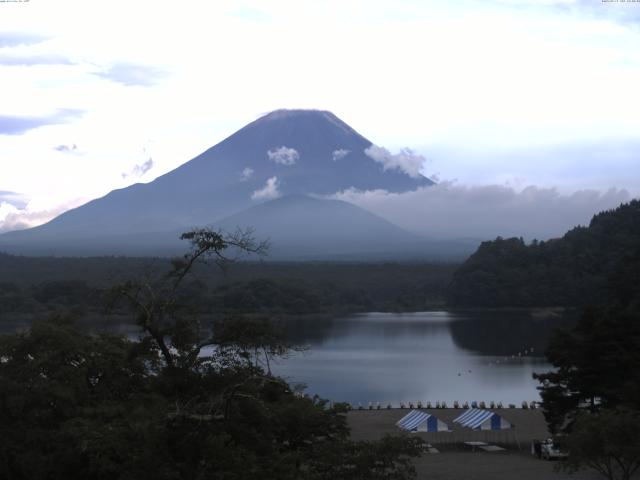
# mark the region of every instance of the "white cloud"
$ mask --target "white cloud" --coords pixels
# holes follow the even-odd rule
[[[0,201],[0,233],[29,228],[45,223],[71,208],[76,207],[85,202],[79,200],[69,203],[65,203],[52,208],[44,208],[41,202],[33,199],[22,208],[4,201]]]
[[[54,65],[74,65],[74,63],[69,59],[63,56],[57,55],[42,55],[18,56],[0,55],[0,65],[7,66],[19,66],[24,67],[31,66]]]
[[[251,196],[251,200],[269,200],[277,198],[281,196],[281,194],[278,189],[279,186],[278,179],[276,176],[270,178],[266,181],[265,186],[261,189],[254,191]]]
[[[12,217],[16,215],[20,210],[12,204],[7,202],[0,202],[0,232],[5,231],[13,229],[10,227],[11,223],[8,223],[9,226],[5,227],[5,224],[7,217]]]
[[[522,236],[528,239],[546,239],[560,236],[575,226],[588,224],[592,216],[600,211],[617,207],[620,203],[630,200],[630,194],[625,190],[618,189],[600,190],[581,190],[568,194],[561,194],[554,188],[545,188],[529,186],[519,190],[502,185],[466,186],[448,182],[421,188],[411,192],[396,194],[382,190],[368,191],[349,190],[335,194],[333,198],[348,201],[366,209],[410,231],[437,238],[469,238],[492,239],[499,235],[505,237]]]
[[[122,173],[121,175],[123,179],[131,177],[138,178],[144,176],[147,172],[153,168],[154,162],[152,158],[148,158],[146,161],[140,164],[136,164],[129,173]]]
[[[44,37],[27,33],[19,32],[4,32],[0,34],[0,48],[9,47],[13,47],[17,46],[26,45],[43,42],[45,39]]]
[[[154,67],[123,62],[109,66],[109,67],[94,73],[96,76],[127,86],[151,86],[157,83],[161,79],[166,76],[166,72]]]
[[[78,148],[76,144],[61,144],[54,147],[54,151],[55,150],[62,153],[78,153]]]
[[[341,149],[334,150],[332,153],[332,157],[333,161],[337,161],[342,159],[350,153],[350,150],[341,148]]]
[[[7,191],[0,191],[0,203],[6,203],[15,207],[20,208],[24,208],[28,204],[28,200],[25,196],[15,192]]]
[[[30,130],[45,126],[66,123],[82,116],[85,112],[75,109],[59,109],[54,113],[39,117],[31,116],[22,116],[0,115],[0,135],[20,135]]]
[[[294,165],[300,157],[298,151],[293,148],[289,148],[285,146],[280,147],[269,151],[267,153],[269,159],[277,164],[288,166]]]
[[[247,167],[245,168],[244,168],[241,174],[240,179],[241,181],[245,181],[251,178],[254,173],[254,171],[252,168],[248,167]]]
[[[414,178],[418,177],[426,161],[425,157],[412,151],[408,148],[401,149],[398,154],[391,154],[387,149],[373,145],[365,149],[365,154],[377,162],[382,164],[384,170],[398,170]]]

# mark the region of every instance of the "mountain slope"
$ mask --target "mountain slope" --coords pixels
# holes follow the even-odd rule
[[[139,235],[192,225],[208,224],[276,196],[295,194],[327,194],[353,187],[360,189],[384,189],[395,192],[404,191],[433,183],[425,177],[414,178],[398,170],[386,170],[363,152],[371,143],[330,112],[310,110],[280,110],[258,119],[187,163],[147,184],[137,184],[118,190],[63,214],[42,226],[0,236],[0,245],[46,245],[52,241],[56,243],[76,243],[84,239]]]
[[[299,195],[292,195],[261,204],[217,222],[215,226],[231,232],[237,228],[252,228],[257,239],[270,239],[270,257],[282,259],[347,256],[361,257],[373,254],[385,255],[411,247],[416,247],[424,240],[369,212],[346,202],[335,200],[321,200]]]
[[[407,232],[395,225],[357,206],[338,200],[317,199],[300,195],[292,195],[273,200],[254,206],[214,223],[209,226],[231,233],[238,229],[252,229],[256,240],[270,240],[269,260],[299,260],[339,258],[352,260],[370,258],[398,258],[403,256],[429,257],[431,253],[425,239]],[[129,234],[105,234],[82,238],[61,240],[53,238],[45,244],[24,242],[14,245],[8,250],[23,254],[48,255],[151,255],[168,256],[181,254],[186,247],[185,242],[179,240],[180,234],[200,225],[186,225],[177,229],[149,232],[136,232]]]

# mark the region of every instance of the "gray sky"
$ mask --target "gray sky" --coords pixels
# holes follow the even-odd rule
[[[0,196],[0,230],[41,223],[61,211],[135,182],[147,182],[185,162],[264,113],[279,108],[317,108],[330,110],[372,141],[396,154],[406,147],[427,159],[422,171],[468,194],[478,187],[510,190],[516,197],[532,186],[571,205],[575,193],[587,190],[598,193],[581,199],[580,209],[565,213],[569,223],[602,206],[640,193],[640,94],[640,3],[609,3],[598,0],[476,0],[314,1],[301,0],[188,2],[130,1],[95,2],[34,0],[24,3],[0,2],[0,191],[13,193]]]

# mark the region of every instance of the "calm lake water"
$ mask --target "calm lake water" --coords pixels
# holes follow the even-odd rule
[[[532,372],[547,372],[551,367],[543,355],[553,329],[571,327],[571,322],[558,317],[540,317],[525,311],[479,311],[451,312],[441,311],[412,313],[365,313],[329,320],[309,319],[295,319],[284,324],[286,334],[293,343],[306,345],[308,349],[272,364],[272,371],[294,383],[307,384],[306,392],[335,401],[345,401],[356,405],[380,402],[383,408],[387,403],[441,401],[493,401],[520,405],[522,401],[540,400]],[[125,334],[133,340],[138,338],[138,329],[133,325],[110,320],[102,322],[95,321],[89,329]],[[17,320],[1,322],[0,331],[10,332],[28,326],[29,322]]]
[[[311,321],[286,325],[292,339],[308,345],[308,350],[278,362],[273,370],[293,383],[306,383],[306,392],[336,401],[344,401],[365,406],[370,402],[390,403],[426,401],[491,401],[520,404],[524,401],[540,400],[532,373],[548,371],[551,367],[543,355],[552,329],[568,325],[559,318],[539,318],[527,312],[423,312],[419,313],[371,313],[355,315],[323,322]]]

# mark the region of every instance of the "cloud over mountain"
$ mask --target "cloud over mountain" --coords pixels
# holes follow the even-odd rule
[[[421,175],[420,171],[427,160],[421,155],[417,154],[408,148],[404,148],[397,154],[391,154],[387,149],[372,145],[365,150],[365,154],[375,161],[382,164],[384,170],[397,170],[405,173],[413,178],[417,178]]]
[[[342,159],[347,156],[350,152],[350,150],[344,149],[340,148],[342,149],[337,149],[332,152],[332,157],[333,161],[337,161]]]
[[[144,163],[134,165],[130,172],[126,173],[122,173],[122,178],[135,177],[141,177],[154,167],[154,162],[152,158],[148,158]]]
[[[251,200],[270,200],[275,199],[281,196],[281,194],[278,188],[279,187],[278,178],[274,176],[268,179],[265,184],[263,188],[254,191],[251,196]]]
[[[596,212],[616,207],[621,203],[630,200],[630,194],[623,189],[595,190],[581,190],[566,194],[560,193],[557,189],[529,186],[521,190],[501,185],[469,186],[446,182],[404,193],[390,193],[383,190],[361,191],[347,190],[330,197],[347,201],[368,210],[408,230],[437,238],[473,238],[492,239],[499,235],[506,237],[522,236],[528,239],[546,239],[562,235],[567,230],[579,224],[587,224]]]
[[[17,230],[26,229],[50,220],[52,218],[78,205],[78,202],[65,203],[52,208],[44,208],[36,202],[31,202],[22,197],[17,201],[0,193],[0,233],[8,232]]]
[[[300,157],[299,153],[296,149],[283,146],[280,147],[269,151],[267,153],[268,158],[275,163],[278,164],[287,166],[294,165]]]
[[[246,181],[250,179],[253,175],[255,170],[250,167],[245,167],[241,173],[240,178],[241,181]]]

